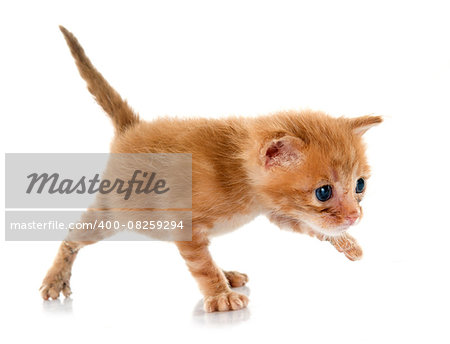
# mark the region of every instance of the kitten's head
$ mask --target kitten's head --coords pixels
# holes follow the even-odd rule
[[[370,171],[366,158],[362,135],[371,127],[382,122],[382,118],[377,116],[367,116],[356,118],[332,118],[321,113],[307,112],[302,114],[287,113],[279,116],[275,125],[268,125],[259,154],[258,191],[265,205],[274,216],[307,225],[314,231],[330,236],[338,235],[354,224],[358,222],[362,215],[361,201],[364,196]],[[283,129],[270,132],[275,128]]]

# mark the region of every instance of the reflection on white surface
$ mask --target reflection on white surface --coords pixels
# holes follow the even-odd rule
[[[73,300],[70,298],[63,298],[62,300],[60,299],[43,301],[43,310],[45,313],[54,314],[60,314],[62,313],[71,314],[73,309],[72,310],[72,306]]]
[[[208,313],[204,311],[203,304],[203,299],[201,299],[196,305],[193,311],[192,318],[195,323],[199,325],[232,325],[241,323],[248,320],[250,317],[250,312],[249,308],[245,308],[237,311],[219,312]],[[250,289],[246,286],[238,288],[233,288],[234,291],[241,293],[247,296],[251,295],[250,294]]]

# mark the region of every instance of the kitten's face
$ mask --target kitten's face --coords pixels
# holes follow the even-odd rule
[[[296,178],[292,175],[288,176],[292,181],[283,197],[285,206],[284,210],[310,227],[315,231],[328,235],[337,235],[359,221],[362,214],[360,203],[365,193],[370,171],[361,147],[347,147],[346,154],[338,155],[338,150],[325,151],[319,152],[314,146],[304,151],[304,161],[294,171]]]
[[[318,122],[309,123],[313,126],[311,136],[304,136],[301,140],[298,136],[287,135],[271,140],[263,147],[265,170],[265,177],[261,191],[266,202],[274,215],[299,222],[302,226],[306,225],[316,232],[331,236],[336,236],[358,222],[362,215],[362,210],[360,203],[364,196],[367,187],[370,171],[366,160],[362,134],[371,126],[382,121],[379,117],[365,117],[367,124],[363,121],[355,126],[350,119],[334,119],[327,117],[320,117]]]

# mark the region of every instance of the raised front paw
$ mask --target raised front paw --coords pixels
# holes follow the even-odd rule
[[[362,249],[354,238],[348,234],[341,235],[343,236],[333,238],[330,240],[334,247],[340,252],[344,253],[347,258],[353,261],[360,260],[363,255]]]
[[[357,244],[356,246],[351,247],[343,252],[348,259],[352,261],[360,260],[363,256],[363,252],[361,247]]]
[[[249,301],[247,296],[238,293],[233,291],[222,293],[218,295],[205,297],[204,302],[204,308],[206,312],[212,312],[221,311],[219,312],[237,310],[247,307]]]
[[[245,285],[248,281],[248,277],[246,274],[235,271],[223,271],[231,287],[241,287]]]
[[[64,272],[57,272],[49,271],[43,282],[41,288],[40,286],[40,291],[41,295],[44,300],[48,300],[50,298],[54,300],[58,298],[61,292],[65,297],[69,297],[71,295],[70,282],[70,273]]]

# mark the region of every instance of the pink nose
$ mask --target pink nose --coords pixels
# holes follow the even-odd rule
[[[353,214],[346,216],[346,218],[345,218],[348,224],[348,225],[352,225],[358,220],[359,216],[359,214]]]

